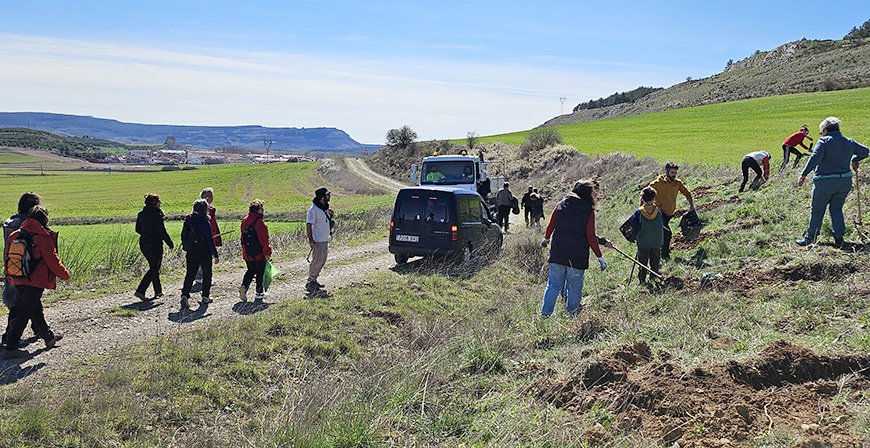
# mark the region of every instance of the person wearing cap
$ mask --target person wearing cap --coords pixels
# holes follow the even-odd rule
[[[818,236],[826,209],[830,210],[831,228],[836,246],[840,246],[844,243],[845,223],[843,208],[846,199],[852,187],[852,170],[857,173],[860,161],[868,157],[868,147],[842,135],[840,131],[841,120],[832,116],[822,121],[819,126],[821,135],[797,181],[799,187],[803,186],[807,175],[814,170],[811,210],[808,228],[803,238],[796,241],[799,246],[813,244]]]
[[[320,187],[315,192],[312,205],[307,212],[306,223],[306,232],[309,245],[312,251],[312,256],[309,267],[306,290],[312,292],[324,287],[317,279],[327,259],[328,253],[328,244],[333,224],[334,211],[329,207],[329,201],[332,193],[325,187]]]
[[[749,177],[748,173],[751,168],[756,174],[756,177],[750,185],[750,189],[756,188],[760,185],[759,181],[765,182],[769,179],[771,155],[765,151],[755,151],[744,156],[741,166],[743,177],[738,192],[743,192]]]
[[[803,143],[805,139],[809,139],[812,145],[812,139],[808,135],[808,125],[803,125],[798,132],[796,132],[785,139],[782,145],[784,159],[778,171],[781,174],[788,164],[789,158],[792,153],[796,155],[792,168],[795,168],[798,164],[800,159],[806,155],[796,148],[801,145],[804,149],[811,150]]]

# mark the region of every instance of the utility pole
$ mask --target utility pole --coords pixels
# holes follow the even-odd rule
[[[268,160],[269,152],[271,148],[271,144],[276,143],[270,139],[266,140],[264,138],[263,142],[265,150],[266,159]]]

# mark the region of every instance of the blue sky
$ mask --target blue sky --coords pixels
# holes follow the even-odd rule
[[[643,86],[663,87],[719,73],[729,59],[738,60],[798,39],[837,39],[870,18],[870,2],[847,0],[829,4],[805,1],[736,1],[724,2],[670,1],[439,1],[189,1],[38,1],[3,1],[0,34],[0,112],[34,111],[86,115],[140,123],[207,125],[260,125],[276,127],[338,127],[362,143],[381,144],[387,130],[409,124],[422,140],[464,137],[470,131],[485,135],[530,129],[584,101]]]

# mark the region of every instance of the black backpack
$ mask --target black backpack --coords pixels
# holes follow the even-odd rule
[[[251,256],[262,254],[262,245],[259,240],[255,227],[256,222],[261,218],[255,218],[251,224],[246,228],[242,235],[241,240],[247,254]]]
[[[181,242],[183,250],[189,252],[198,250],[201,243],[200,238],[194,226],[189,219],[184,222],[181,234]]]

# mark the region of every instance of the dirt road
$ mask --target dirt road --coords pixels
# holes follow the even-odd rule
[[[192,294],[190,311],[180,312],[180,282],[164,284],[165,297],[153,302],[142,302],[132,296],[133,290],[93,299],[63,301],[45,310],[47,320],[52,327],[63,331],[65,335],[55,348],[46,351],[43,341],[35,338],[31,330],[27,329],[21,347],[32,354],[26,358],[0,361],[0,383],[7,384],[18,381],[28,384],[41,384],[46,377],[43,373],[68,368],[73,364],[65,362],[75,357],[109,354],[132,343],[151,338],[168,337],[186,330],[203,326],[220,319],[241,318],[266,309],[271,305],[284,300],[301,300],[305,294],[304,286],[308,264],[304,257],[276,263],[284,277],[274,281],[268,298],[261,302],[240,302],[237,291],[245,270],[237,270],[215,276],[211,296],[215,302],[208,305],[198,305],[199,294]],[[328,260],[319,281],[327,286],[327,290],[347,284],[372,272],[388,269],[394,265],[393,258],[386,250],[386,240],[355,247],[331,247]],[[136,317],[122,317],[106,311],[117,307],[137,311]]]
[[[356,158],[346,158],[348,168],[356,174],[372,183],[385,188],[391,191],[397,191],[402,188],[409,186],[411,184],[404,184],[375,172],[368,167],[362,159]]]

